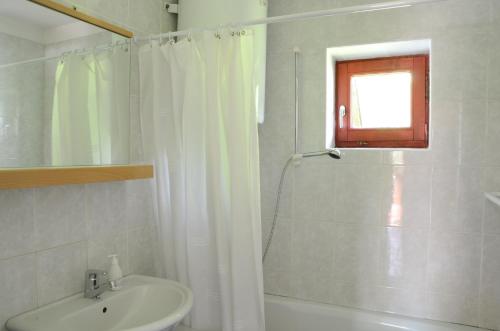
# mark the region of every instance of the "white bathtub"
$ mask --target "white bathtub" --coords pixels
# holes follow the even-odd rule
[[[352,309],[331,305],[312,303],[270,295],[266,295],[265,299],[266,331],[403,331],[480,331],[484,329],[463,326],[454,324],[415,319],[380,313],[374,313]]]

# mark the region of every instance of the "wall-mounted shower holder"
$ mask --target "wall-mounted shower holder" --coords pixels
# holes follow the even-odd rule
[[[175,14],[179,14],[179,8],[178,4],[174,4],[166,2],[164,4],[164,9],[167,10],[168,13]]]

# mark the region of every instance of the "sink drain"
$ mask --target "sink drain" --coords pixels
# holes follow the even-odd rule
[[[107,307],[104,307],[102,310],[103,313],[106,313],[107,311]]]

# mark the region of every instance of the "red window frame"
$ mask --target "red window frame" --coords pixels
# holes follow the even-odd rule
[[[429,100],[428,96],[429,72],[429,55],[413,55],[362,60],[341,61],[336,63],[336,92],[335,112],[336,126],[335,137],[336,147],[361,148],[424,148],[428,147],[429,135],[428,129],[429,117]],[[402,128],[360,129],[350,127],[350,83],[352,75],[398,72],[403,71],[410,72],[412,76],[412,123],[410,128]],[[343,104],[345,108],[345,116],[340,116],[340,108]],[[342,120],[342,127],[339,125]]]

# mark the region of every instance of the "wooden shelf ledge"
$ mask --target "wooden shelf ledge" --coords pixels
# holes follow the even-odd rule
[[[65,185],[94,183],[142,179],[152,178],[154,175],[154,170],[152,165],[114,165],[110,166],[65,167],[27,168],[10,168],[0,169],[0,189],[14,189],[44,187],[48,186]]]

